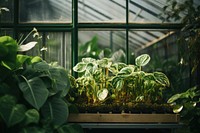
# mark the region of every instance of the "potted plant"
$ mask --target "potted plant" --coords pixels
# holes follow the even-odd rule
[[[135,59],[136,65],[127,65],[121,62],[113,62],[111,58],[103,58],[98,60],[91,58],[83,58],[73,69],[74,71],[79,73],[79,77],[75,78],[71,74],[70,79],[72,89],[69,94],[69,99],[73,100],[72,102],[76,104],[78,108],[81,113],[98,113],[120,113],[135,113],[136,110],[140,111],[137,113],[143,113],[147,112],[150,113],[154,112],[158,112],[162,109],[162,113],[170,113],[173,111],[168,111],[172,108],[167,104],[163,104],[164,102],[162,98],[162,90],[169,86],[169,81],[166,75],[161,72],[157,72],[149,73],[142,71],[142,66],[145,66],[150,60],[150,55],[144,54],[139,56]],[[75,117],[73,115],[73,119],[69,119],[73,121]],[[117,120],[116,122],[121,122]]]
[[[66,70],[55,63],[51,63],[49,64],[37,56],[32,57],[27,55],[19,54],[19,52],[23,52],[29,50],[36,45],[36,42],[31,42],[25,45],[21,45],[27,37],[27,36],[23,40],[18,42],[12,38],[8,36],[2,36],[0,39],[0,101],[0,119],[1,131],[2,133],[13,132],[30,133],[34,132],[43,133],[50,133],[77,132],[81,132],[81,128],[79,126],[66,123],[69,113],[69,109],[70,103],[68,103],[64,97],[66,96],[69,90],[69,81],[68,74]],[[32,34],[35,36],[39,35],[35,27],[28,35]]]

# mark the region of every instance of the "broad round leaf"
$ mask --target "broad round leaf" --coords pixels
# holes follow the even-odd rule
[[[20,83],[19,81],[19,87],[20,89],[23,93],[24,98],[28,101],[27,102],[37,109],[39,110],[46,101],[48,97],[49,93],[49,92],[44,83],[39,77],[35,77],[31,79],[26,79],[26,77],[22,76],[22,79]]]
[[[23,120],[25,116],[25,112],[26,110],[25,106],[21,104],[17,104],[15,98],[12,96],[6,95],[0,98],[0,113],[1,119],[2,117],[8,127],[12,126],[19,123]]]
[[[81,126],[77,124],[66,124],[68,125],[64,125],[59,128],[58,129],[58,133],[84,133],[84,132]]]
[[[24,125],[27,125],[32,123],[36,123],[36,125],[39,121],[40,117],[39,112],[35,109],[30,109],[25,112],[25,116]]]
[[[79,62],[76,66],[73,67],[73,70],[76,72],[80,72],[78,73],[83,72],[86,70],[87,64],[83,62]]]
[[[15,67],[16,63],[17,47],[17,42],[12,38],[8,36],[4,36],[0,37],[0,46],[1,50],[0,51],[0,62],[2,62],[2,64],[6,67],[10,69],[14,69],[16,66]]]
[[[53,67],[49,69],[49,73],[52,81],[53,81],[53,87],[55,91],[56,94],[59,90],[62,94],[62,97],[66,96],[69,90],[70,86],[70,84],[67,71],[64,68],[60,67]]]
[[[19,133],[47,133],[45,129],[38,126],[39,127],[36,126],[32,126],[34,127],[28,127],[22,128],[21,132]]]
[[[69,114],[68,106],[66,102],[62,99],[59,97],[54,97],[50,99],[44,104],[44,105],[41,109],[43,117],[47,120],[50,120],[55,126],[59,126],[66,122]]]
[[[102,101],[106,98],[108,94],[108,90],[106,89],[101,89],[103,90],[98,90],[97,95],[98,99],[101,101]]]
[[[150,56],[147,54],[143,54],[139,56],[135,59],[135,62],[137,66],[145,66],[147,63],[148,65],[148,63],[150,60]]]

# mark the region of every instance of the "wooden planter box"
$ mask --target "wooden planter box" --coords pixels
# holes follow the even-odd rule
[[[68,120],[69,122],[85,123],[98,123],[110,123],[108,122],[117,123],[178,123],[179,121],[180,116],[177,114],[130,114],[126,113],[118,114],[102,114],[96,113],[98,114],[83,113],[79,113],[81,114],[70,114]]]

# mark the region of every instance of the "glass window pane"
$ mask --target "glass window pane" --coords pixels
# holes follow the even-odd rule
[[[14,1],[12,0],[1,0],[0,3],[0,11],[1,9],[0,14],[0,24],[1,22],[6,23],[12,23],[14,19]]]
[[[78,7],[78,21],[81,22],[118,22],[125,22],[126,18],[126,12],[125,8],[126,4],[126,1],[122,0],[85,0],[79,0]]]
[[[0,36],[9,36],[13,37],[13,30],[8,28],[3,28],[1,29],[0,30]]]
[[[62,66],[68,69],[69,71],[71,68],[71,38],[70,40],[71,36],[69,33],[49,32],[50,33],[46,33],[46,45],[47,51],[45,53],[45,60],[48,62],[57,62]]]
[[[153,22],[157,23],[168,22],[180,22],[180,20],[178,21],[171,20],[167,21],[164,21],[166,16],[163,15],[163,7],[169,4],[169,1],[167,0],[130,0],[129,3],[129,22]]]
[[[98,31],[92,30],[90,31],[79,31],[79,52],[78,54],[79,58],[79,62],[82,58],[87,57],[92,57],[97,59],[105,57],[112,57],[113,54],[118,51],[119,52],[118,55],[122,55],[119,57],[123,57],[119,60],[125,62],[126,43],[126,38],[125,40],[126,34],[125,36],[125,31],[120,31],[122,30],[116,31],[118,30],[112,31],[114,30],[106,31]]]
[[[32,55],[33,56],[37,55],[44,58],[47,62],[58,62],[58,64],[69,70],[71,69],[71,34],[67,32],[45,32],[39,34],[43,36],[42,37],[41,39],[32,38],[32,36],[29,37],[26,42],[31,41],[37,41],[38,43],[33,49],[27,52],[28,55]]]
[[[36,22],[43,23],[47,22],[54,23],[67,23],[71,22],[72,16],[71,17],[72,11],[72,0],[47,0],[43,1],[33,0],[29,1],[25,0],[20,0],[20,22]]]
[[[147,53],[151,55],[155,54],[160,56],[160,58],[165,59],[168,53],[166,53],[165,48],[171,48],[172,44],[175,44],[175,42],[177,38],[173,37],[174,31],[166,30],[130,30],[129,33],[129,55],[136,56],[141,55],[139,54]],[[159,47],[156,51],[154,46]],[[133,59],[132,61],[130,56],[130,60],[133,64]],[[177,51],[173,52],[170,53],[178,53],[177,52]],[[176,54],[176,60],[178,56],[177,54]],[[172,51],[176,50],[178,49],[175,49]]]

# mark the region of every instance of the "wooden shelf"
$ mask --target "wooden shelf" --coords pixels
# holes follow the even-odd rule
[[[181,117],[177,114],[130,114],[126,113],[120,114],[95,114],[85,113],[82,113],[78,114],[70,114],[68,120],[69,122],[82,123],[98,123],[119,123],[178,123],[180,118]]]

